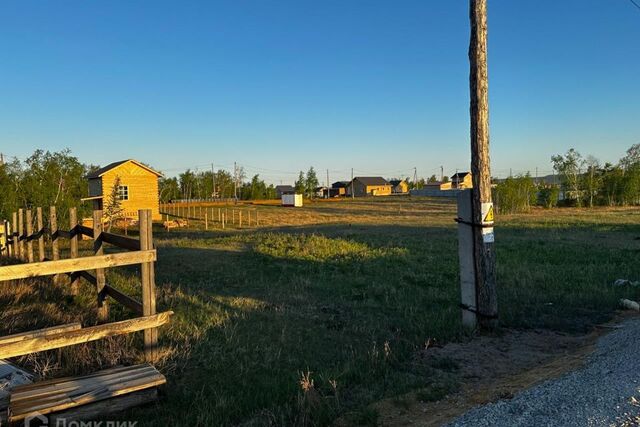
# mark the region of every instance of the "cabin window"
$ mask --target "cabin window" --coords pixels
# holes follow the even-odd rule
[[[129,200],[129,197],[128,186],[124,186],[120,185],[121,186],[118,186],[117,196],[118,200]]]

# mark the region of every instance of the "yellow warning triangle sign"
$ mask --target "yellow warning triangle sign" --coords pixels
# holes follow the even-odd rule
[[[491,207],[489,209],[483,220],[483,222],[488,223],[490,223],[494,222],[494,213],[493,206],[489,206]]]

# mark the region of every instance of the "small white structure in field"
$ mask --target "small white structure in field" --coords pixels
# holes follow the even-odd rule
[[[281,203],[283,207],[302,207],[303,205],[303,195],[299,194],[283,194],[281,199],[282,203]]]

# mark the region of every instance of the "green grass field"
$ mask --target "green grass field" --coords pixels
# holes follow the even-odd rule
[[[376,424],[376,414],[366,407],[372,402],[412,391],[433,400],[456,388],[441,372],[447,371],[447,360],[439,366],[427,365],[415,357],[426,343],[467,339],[460,325],[457,243],[454,202],[448,200],[420,198],[389,198],[312,204],[298,211],[274,206],[258,207],[265,218],[272,218],[267,228],[243,230],[155,229],[158,258],[156,270],[160,310],[176,311],[172,323],[161,330],[161,342],[166,348],[161,366],[169,381],[164,398],[155,406],[139,409],[127,414],[145,425],[321,425],[329,425],[339,417],[351,424]],[[536,210],[526,215],[498,217],[496,231],[500,317],[501,327],[542,327],[581,333],[610,318],[620,297],[639,299],[640,289],[610,286],[617,278],[640,279],[640,215],[636,208]],[[109,273],[109,279],[118,287],[134,294],[140,292],[129,270]],[[131,360],[131,353],[121,352],[109,362]],[[113,309],[112,318],[126,316],[122,309]],[[90,306],[92,300],[89,295],[79,302]],[[133,339],[123,339],[120,344],[132,344]]]

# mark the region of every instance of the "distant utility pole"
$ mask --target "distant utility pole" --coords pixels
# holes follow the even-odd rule
[[[413,179],[414,185],[417,189],[417,167],[414,167],[414,175]]]
[[[354,175],[354,171],[352,167],[351,169],[351,194],[352,200],[355,196],[354,195],[354,181],[353,183]]]
[[[470,106],[471,164],[473,184],[472,212],[474,243],[474,257],[476,282],[477,316],[480,327],[486,329],[496,328],[498,315],[496,280],[496,260],[493,224],[493,207],[491,191],[491,182],[489,148],[488,70],[487,61],[487,0],[470,0],[470,15],[471,33],[469,50],[470,70]]]
[[[443,182],[444,180],[444,175],[443,166],[440,166],[441,173],[441,177],[440,182]]]
[[[326,170],[327,176],[327,183],[326,185],[327,189],[326,198],[329,198],[330,196],[330,192],[329,175],[329,169]]]
[[[212,199],[215,198],[216,191],[215,186],[215,176],[214,165],[212,162],[211,166],[212,176],[212,196],[211,194]]]
[[[237,204],[238,196],[237,198],[238,179],[237,168],[237,164],[234,160],[234,199]]]
[[[0,153],[0,166],[3,166],[4,164],[4,158],[3,153]]]

